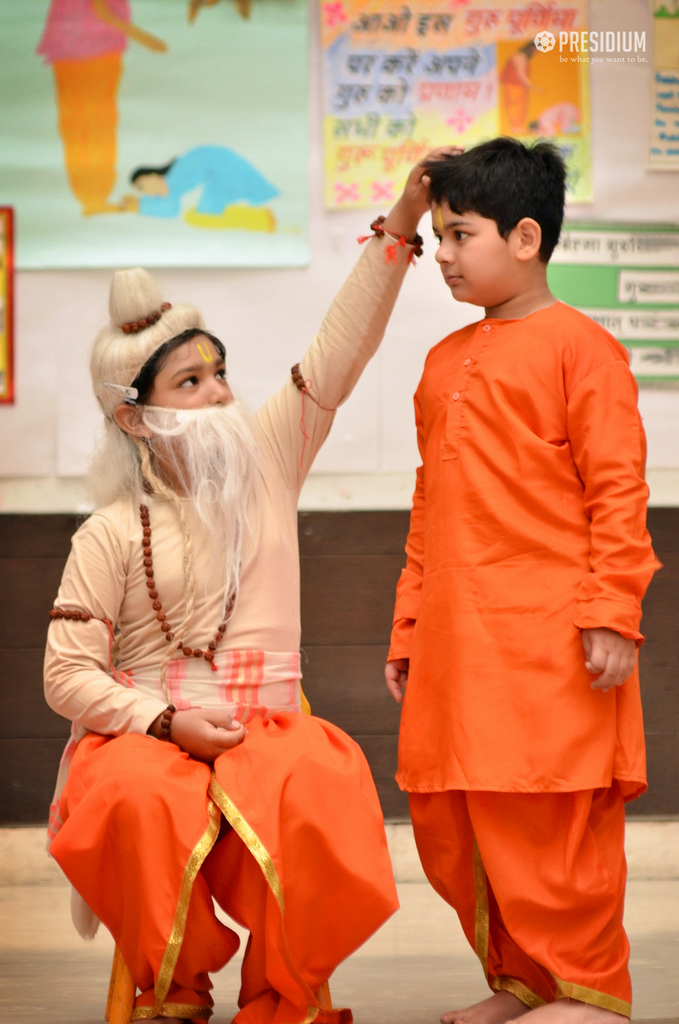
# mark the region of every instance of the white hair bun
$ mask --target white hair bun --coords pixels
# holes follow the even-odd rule
[[[111,285],[109,301],[109,311],[112,324],[122,330],[124,324],[138,321],[159,310],[163,301],[162,293],[152,276],[144,269],[139,267],[125,270],[119,270],[114,273]]]

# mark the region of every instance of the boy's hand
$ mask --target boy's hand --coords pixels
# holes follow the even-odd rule
[[[219,755],[241,743],[245,737],[246,731],[242,724],[233,721],[232,717],[225,711],[194,708],[184,711],[178,711],[172,716],[170,739],[194,758],[211,764]]]
[[[401,196],[384,222],[385,230],[411,239],[416,232],[421,217],[430,210],[429,190],[430,180],[427,174],[428,166],[444,157],[458,155],[463,152],[463,147],[454,146],[441,148],[430,151],[410,172]]]
[[[586,667],[589,672],[599,677],[592,683],[592,688],[607,692],[615,686],[620,686],[627,680],[633,671],[636,659],[636,645],[634,640],[625,638],[615,631],[605,627],[582,629],[582,640],[586,658]]]
[[[389,691],[397,702],[401,703],[407,682],[409,667],[409,659],[404,658],[387,661],[385,668],[385,679],[387,687]]]

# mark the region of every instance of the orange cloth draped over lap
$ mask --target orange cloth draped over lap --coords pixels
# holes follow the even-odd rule
[[[418,472],[407,547],[408,560],[398,585],[389,659],[410,658],[399,744],[399,786],[410,792],[469,790],[523,793],[567,792],[605,787],[618,779],[626,800],[639,795],[646,787],[644,738],[638,672],[607,693],[594,690],[585,664],[580,629],[604,626],[640,643],[641,600],[657,565],[646,528],[645,438],[637,407],[637,389],[624,348],[595,321],[559,302],[516,321],[488,318],[457,331],[431,349],[415,399],[421,466]]]
[[[210,1017],[212,1003],[208,973],[221,969],[239,947],[236,934],[218,921],[212,909],[212,896],[230,916],[252,932],[244,960],[237,1024],[344,1024],[352,1019],[350,1011],[323,1009],[319,991],[340,962],[368,938],[398,907],[378,798],[367,764],[357,745],[332,725],[311,716],[278,712],[268,719],[255,718],[243,743],[218,758],[213,768],[189,757],[174,744],[131,733],[115,738],[90,734],[78,743],[62,798],[64,824],[51,846],[52,854],[89,906],[110,930],[140,991],[132,1019],[148,1019],[160,1013],[198,1020]]]
[[[626,871],[624,852],[624,801],[618,784],[610,788],[563,794],[518,794],[453,791],[410,795],[410,807],[419,854],[427,877],[440,896],[456,909],[467,938],[477,954],[492,989],[510,991],[531,1008],[568,996],[630,1017],[631,985],[627,962],[630,948],[622,925]]]

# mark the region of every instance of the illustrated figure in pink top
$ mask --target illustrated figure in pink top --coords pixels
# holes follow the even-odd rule
[[[117,153],[117,93],[122,71],[122,57],[130,38],[153,51],[162,52],[168,48],[161,40],[131,24],[130,0],[51,0],[44,31],[36,51],[53,68],[59,128],[63,143],[65,164],[70,186],[85,215],[121,211],[125,208],[108,200],[115,181]]]

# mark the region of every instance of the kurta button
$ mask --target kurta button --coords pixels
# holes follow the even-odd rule
[[[489,324],[485,324],[482,329],[484,332],[488,332],[491,330],[491,326]]]
[[[460,398],[460,394],[459,392],[455,392],[452,396],[453,400],[456,401]]]
[[[466,366],[470,365],[471,361],[472,361],[471,358],[467,358],[464,362],[465,367]]]

